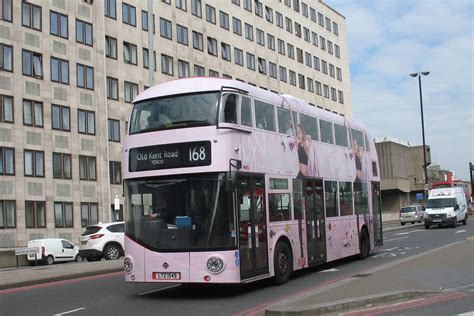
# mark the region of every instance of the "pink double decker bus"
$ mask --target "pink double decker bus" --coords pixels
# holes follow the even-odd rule
[[[371,249],[382,245],[382,236],[379,167],[375,147],[363,125],[348,118],[311,105],[297,98],[268,91],[237,81],[215,78],[186,78],[163,83],[148,89],[135,98],[129,122],[129,127],[124,146],[123,169],[126,223],[124,267],[126,282],[207,283],[242,283],[273,277],[277,284],[287,283],[292,271],[352,256],[367,257]]]

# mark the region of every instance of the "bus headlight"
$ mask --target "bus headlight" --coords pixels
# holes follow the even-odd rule
[[[214,256],[212,257],[210,257],[207,261],[207,267],[208,271],[214,274],[216,274],[221,273],[224,268],[224,263],[222,259],[218,257]]]
[[[130,257],[126,257],[124,260],[124,270],[126,273],[130,273],[132,271],[133,267],[133,262],[131,258]]]

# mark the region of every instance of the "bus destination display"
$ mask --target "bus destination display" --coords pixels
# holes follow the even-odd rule
[[[201,142],[194,142],[180,143],[134,148],[130,149],[129,156],[129,171],[131,172],[164,169],[185,167],[206,166],[211,164],[211,141],[203,141]]]

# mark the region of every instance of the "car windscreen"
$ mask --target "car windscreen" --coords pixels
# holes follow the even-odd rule
[[[439,208],[454,207],[456,204],[456,199],[454,198],[440,198],[438,199],[428,199],[427,207],[430,208]]]
[[[403,208],[402,208],[400,212],[402,213],[406,213],[415,212],[416,210],[416,208],[414,207],[405,207]]]
[[[101,228],[100,226],[88,226],[87,228],[86,226],[86,230],[82,233],[82,236],[85,236],[97,233]]]

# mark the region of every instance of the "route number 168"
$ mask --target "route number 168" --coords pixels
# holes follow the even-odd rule
[[[206,153],[204,145],[199,147],[194,147],[189,149],[189,161],[204,161],[206,158]]]

